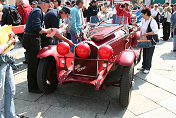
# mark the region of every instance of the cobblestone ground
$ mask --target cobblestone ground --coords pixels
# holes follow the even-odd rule
[[[130,104],[127,108],[121,108],[118,102],[119,96],[119,88],[111,87],[104,91],[95,91],[94,87],[82,84],[71,84],[59,86],[55,92],[51,94],[38,94],[28,93],[27,88],[26,75],[27,77],[26,69],[26,65],[22,64],[24,53],[23,55],[24,49],[20,45],[18,41],[16,49],[13,51],[17,61],[17,65],[19,66],[19,70],[14,72],[16,87],[15,103],[16,107],[16,114],[22,114],[27,117],[32,118],[82,118],[139,118],[176,118],[176,61],[176,53],[172,52],[172,39],[165,42],[161,40],[157,46],[154,55],[152,69],[148,75],[146,75],[141,72],[136,70],[136,68],[141,66],[140,62],[135,68],[135,84],[134,89],[132,93]],[[162,34],[161,31],[160,29],[160,34]]]

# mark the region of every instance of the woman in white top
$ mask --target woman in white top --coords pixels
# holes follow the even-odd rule
[[[167,7],[164,12],[164,18],[166,19],[164,23],[163,24],[163,40],[166,41],[169,39],[170,35],[171,21],[171,14],[172,10],[171,7]]]
[[[158,34],[158,26],[156,21],[151,16],[151,12],[149,8],[143,8],[145,9],[141,9],[143,10],[141,11],[143,19],[144,19],[142,25],[138,30],[142,31],[141,32],[141,36],[142,34],[143,39],[150,35]],[[153,45],[153,47],[149,48],[143,48],[143,60],[142,67],[137,69],[142,71],[146,74],[148,74],[150,70],[152,61],[152,57],[154,52],[155,46],[157,41],[153,40],[151,40]],[[150,32],[149,30],[150,28]]]

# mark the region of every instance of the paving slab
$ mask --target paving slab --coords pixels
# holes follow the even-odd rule
[[[15,96],[15,98],[22,100],[34,102],[40,98],[43,94],[39,94],[33,93],[28,92],[28,90],[25,86],[25,89],[24,87],[20,87],[22,88]],[[19,88],[19,87],[18,86],[18,88]]]
[[[88,99],[80,97],[72,97],[67,103],[65,107],[61,108],[63,107],[53,107],[53,106],[48,109],[47,112],[46,112],[41,116],[44,118],[55,118],[57,115],[57,118],[70,118],[74,117],[85,118],[92,118],[96,116],[96,114],[104,114],[104,113],[106,110],[109,102],[107,101],[96,100],[92,99]]]
[[[141,114],[155,109],[159,107],[157,104],[148,99],[142,95],[134,91],[133,91],[131,95],[131,99],[129,105],[127,109],[136,115],[140,115]]]
[[[15,100],[16,114],[24,115],[25,116],[31,118],[40,117],[50,106],[50,105],[35,103],[37,102],[32,102],[16,99]]]
[[[97,114],[97,118],[137,118],[137,116],[135,115],[130,111],[126,108],[121,107],[119,104],[119,100],[111,100],[109,106],[108,104],[108,108],[105,113],[106,114],[101,115],[103,114]]]
[[[156,86],[154,86],[154,85],[147,82],[137,77],[133,80],[135,81],[135,85],[133,89],[135,91],[141,94],[146,97],[155,102],[160,101],[166,99],[170,97],[173,97],[174,95]]]
[[[151,71],[149,74],[142,74],[144,73],[139,71],[134,75],[150,83],[154,84],[154,85],[159,87],[175,95],[176,95],[176,82],[172,80],[166,78],[154,73],[154,72]]]
[[[94,113],[93,113],[81,110],[82,111],[79,111],[73,108],[63,108],[55,107],[51,107],[41,116],[44,118],[93,118],[97,115]]]
[[[57,91],[56,89],[55,93],[60,94],[64,94],[74,96],[80,96],[87,87],[90,87],[86,84],[76,83],[71,83],[63,85],[57,87]]]
[[[102,90],[96,91],[94,86],[90,86],[83,92],[84,93],[80,96],[93,99],[106,100],[118,99],[117,100],[119,99],[119,91],[120,91],[118,87],[109,87],[105,90]]]
[[[14,78],[16,86],[27,87],[27,72],[26,71],[22,71],[19,73],[14,75]]]
[[[152,69],[152,73],[153,71],[154,73],[159,75],[165,78],[169,78],[168,79],[176,81],[176,73],[175,75],[176,70],[169,71],[157,69]]]
[[[139,118],[176,118],[176,115],[169,111],[164,108],[161,107],[156,109],[143,114],[139,115]]]
[[[93,113],[81,110],[82,111],[77,111],[76,109],[72,108],[63,108],[55,107],[51,107],[41,116],[44,118],[93,118],[97,115],[94,113]]]
[[[136,116],[131,112],[128,110],[126,110],[122,113],[118,113],[118,112],[115,114],[111,115],[107,115],[97,114],[96,118],[138,118],[138,116]]]
[[[45,104],[57,107],[61,107],[62,108],[66,106],[66,104],[68,104],[70,98],[71,100],[71,96],[67,95],[60,94],[54,93],[50,93],[52,94],[45,94],[40,97],[36,102],[40,103],[41,104]]]
[[[83,112],[87,114],[103,114],[105,113],[107,108],[108,108],[109,101],[104,100],[92,99],[90,98],[88,99],[80,97],[72,97],[69,101],[65,108],[70,109],[74,109],[76,113],[77,112]]]
[[[158,104],[159,104],[165,108],[171,111],[176,114],[176,96],[172,97],[171,97],[165,100],[159,101]]]

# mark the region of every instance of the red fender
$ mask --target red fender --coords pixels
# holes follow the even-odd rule
[[[56,45],[51,45],[47,46],[41,49],[37,55],[37,58],[43,58],[51,56],[55,58],[57,65],[58,66],[62,67],[66,65],[64,64],[63,64],[59,61],[58,57],[61,57],[61,59],[64,59],[63,56],[59,55],[56,48],[58,46]],[[66,58],[66,60],[65,61],[67,66],[70,67],[72,64],[73,58]],[[70,52],[71,53],[68,53],[65,57],[69,56],[67,57],[73,57],[74,55],[74,54]]]
[[[48,46],[47,46],[41,49],[37,55],[37,58],[42,58],[50,56],[52,56],[56,59],[58,56],[57,50],[56,49],[57,45],[50,45]]]
[[[133,51],[129,50],[124,50],[126,51],[121,52],[119,56],[118,57],[117,61],[119,65],[125,66],[129,66],[133,64],[135,57],[135,53]]]
[[[134,35],[133,39],[132,40],[132,44],[131,42],[132,47],[138,48],[137,47],[137,40],[140,40],[140,31],[137,31]]]

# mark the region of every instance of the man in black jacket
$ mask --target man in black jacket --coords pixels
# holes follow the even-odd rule
[[[87,14],[88,12],[87,18],[87,22],[90,22],[90,17],[92,16],[96,16],[98,13],[97,1],[93,0],[92,1],[89,7],[88,6]]]
[[[37,58],[37,55],[40,50],[40,47],[38,37],[39,37],[41,33],[51,33],[51,29],[45,29],[42,27],[44,19],[44,15],[43,12],[45,12],[46,13],[49,8],[49,6],[50,0],[39,0],[38,2],[38,6],[31,11],[28,16],[27,20],[24,34],[22,42],[23,46],[26,50],[27,55],[28,59],[28,68],[27,73],[28,87],[28,91],[31,92],[35,93],[39,93],[42,92],[38,89],[37,80],[37,70],[40,59]]]

